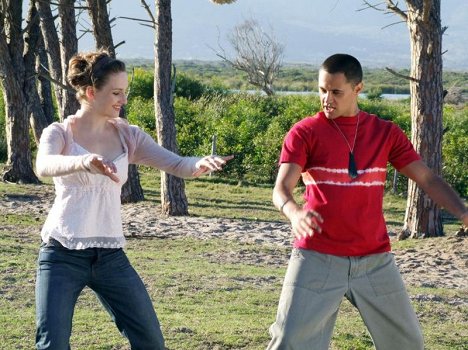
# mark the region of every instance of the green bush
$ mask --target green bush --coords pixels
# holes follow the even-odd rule
[[[211,136],[207,134],[206,125],[206,120],[203,120],[203,109],[204,107],[202,102],[193,102],[186,98],[181,97],[175,99],[175,106],[174,104],[177,135],[179,154],[186,156],[191,156],[196,155],[200,156],[209,154],[210,150],[210,142]]]
[[[219,81],[215,80],[213,84],[207,86],[195,77],[189,74],[183,73],[177,73],[176,78],[175,92],[175,96],[180,97],[186,98],[190,100],[195,100],[200,98],[204,95],[220,95],[227,94],[227,90]]]
[[[130,99],[127,105],[127,118],[130,124],[134,124],[140,126],[144,130],[152,135],[155,135],[156,124],[155,119],[155,115],[154,104],[153,99],[146,99],[139,96]]]
[[[468,198],[468,106],[465,104],[464,108],[458,109],[452,106],[446,106],[444,109],[444,126],[447,130],[443,136],[442,149],[443,165],[442,172],[444,179],[453,186],[456,191],[464,198]]]
[[[188,156],[210,154],[213,136],[217,136],[217,154],[224,155],[232,154],[236,156],[219,175],[239,180],[246,180],[256,182],[272,183],[275,179],[280,151],[284,137],[293,124],[309,115],[313,115],[320,110],[320,101],[316,95],[280,95],[269,97],[258,94],[204,94],[194,101],[186,97],[176,97],[174,102],[179,153]],[[466,153],[468,155],[468,106],[463,109],[448,106],[444,111],[444,124],[448,129],[443,138],[443,176],[462,196],[466,197],[468,189]],[[408,101],[371,101],[363,98],[359,103],[361,109],[378,115],[382,118],[396,123],[410,136],[411,125],[410,116],[410,107]],[[153,101],[134,97],[129,104],[129,122],[139,125],[154,135],[155,127]],[[400,177],[397,190],[401,193],[407,190],[407,180]],[[388,187],[391,187],[393,171],[389,165],[389,178]]]
[[[308,115],[313,115],[320,110],[320,105],[319,98],[313,95],[303,96],[296,96],[290,95],[277,98],[277,115],[272,115],[268,126],[265,132],[259,134],[253,139],[254,151],[247,158],[250,164],[252,170],[249,175],[252,180],[273,183],[275,179],[278,165],[279,156],[284,138],[291,126]]]
[[[136,98],[138,97],[144,99],[152,99],[154,96],[154,71],[147,70],[140,68],[135,68],[130,86],[130,94],[129,98]]]
[[[372,101],[380,101],[384,98],[382,96],[383,92],[381,88],[371,88],[367,93],[367,98]]]

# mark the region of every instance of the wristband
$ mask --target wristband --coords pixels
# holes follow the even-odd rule
[[[292,200],[291,196],[290,198],[286,199],[281,205],[279,209],[280,212],[283,213],[284,213],[283,210],[284,206],[290,201]]]

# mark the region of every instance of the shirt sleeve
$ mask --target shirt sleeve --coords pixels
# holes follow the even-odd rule
[[[296,123],[287,134],[284,140],[280,157],[279,163],[294,163],[300,165],[304,169],[306,165],[307,159],[307,144],[302,134],[302,128]]]
[[[390,151],[389,157],[389,161],[395,169],[399,170],[409,164],[413,162],[422,159],[415,150],[412,144],[408,138],[402,130],[398,126],[394,124],[391,131],[392,133],[393,146]]]
[[[196,170],[196,164],[200,158],[198,157],[182,157],[162,147],[149,135],[136,126],[130,125],[130,131],[133,136],[132,138],[135,142],[133,151],[130,160],[131,163],[144,165],[154,167],[178,177],[185,178],[192,177],[192,175]]]
[[[63,155],[66,144],[66,138],[65,131],[62,124],[57,123],[53,123],[43,130],[40,140],[38,150],[36,161],[36,169],[37,173],[40,177],[57,176],[64,176],[79,171],[88,171],[85,165],[86,162],[92,154],[81,156],[77,156]]]

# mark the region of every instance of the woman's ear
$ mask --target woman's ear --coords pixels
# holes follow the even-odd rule
[[[95,93],[94,87],[90,86],[88,86],[87,88],[86,86],[85,94],[88,101],[94,99]]]

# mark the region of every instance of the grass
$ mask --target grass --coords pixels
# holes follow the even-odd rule
[[[224,256],[241,256],[244,251],[254,254],[287,254],[290,248],[277,248],[218,239],[200,240],[189,238],[172,239],[130,238],[127,248],[127,254],[147,286],[162,326],[168,348],[172,350],[233,349],[264,349],[269,341],[268,328],[274,320],[283,277],[286,266],[263,263],[252,264],[241,259],[223,261]],[[0,212],[0,279],[0,344],[2,349],[30,349],[34,347],[34,297],[35,267],[39,243],[38,232],[46,214],[39,218],[26,214],[5,215]],[[186,182],[191,215],[274,221],[283,220],[271,204],[271,187],[240,186],[209,178]],[[466,291],[437,288],[409,288],[410,295],[422,294],[435,297],[413,302],[423,328],[428,350],[465,349],[468,338],[468,311],[466,306],[450,302],[456,298],[468,298]],[[120,334],[91,291],[86,288],[79,299],[75,312],[71,344],[73,349],[129,349],[128,343]],[[348,301],[343,301],[334,334],[331,349],[365,350],[373,348],[371,339],[357,312]],[[403,221],[405,200],[397,196],[386,196],[385,212],[387,220],[398,223]],[[155,208],[159,201],[159,178],[154,173],[145,171],[142,175],[142,182],[147,200],[154,202]],[[0,183],[0,199],[7,194],[26,195],[32,188],[26,185],[8,185]],[[423,240],[408,240],[396,243],[395,248],[400,250],[417,247]],[[448,232],[454,231],[451,225],[446,228]]]

